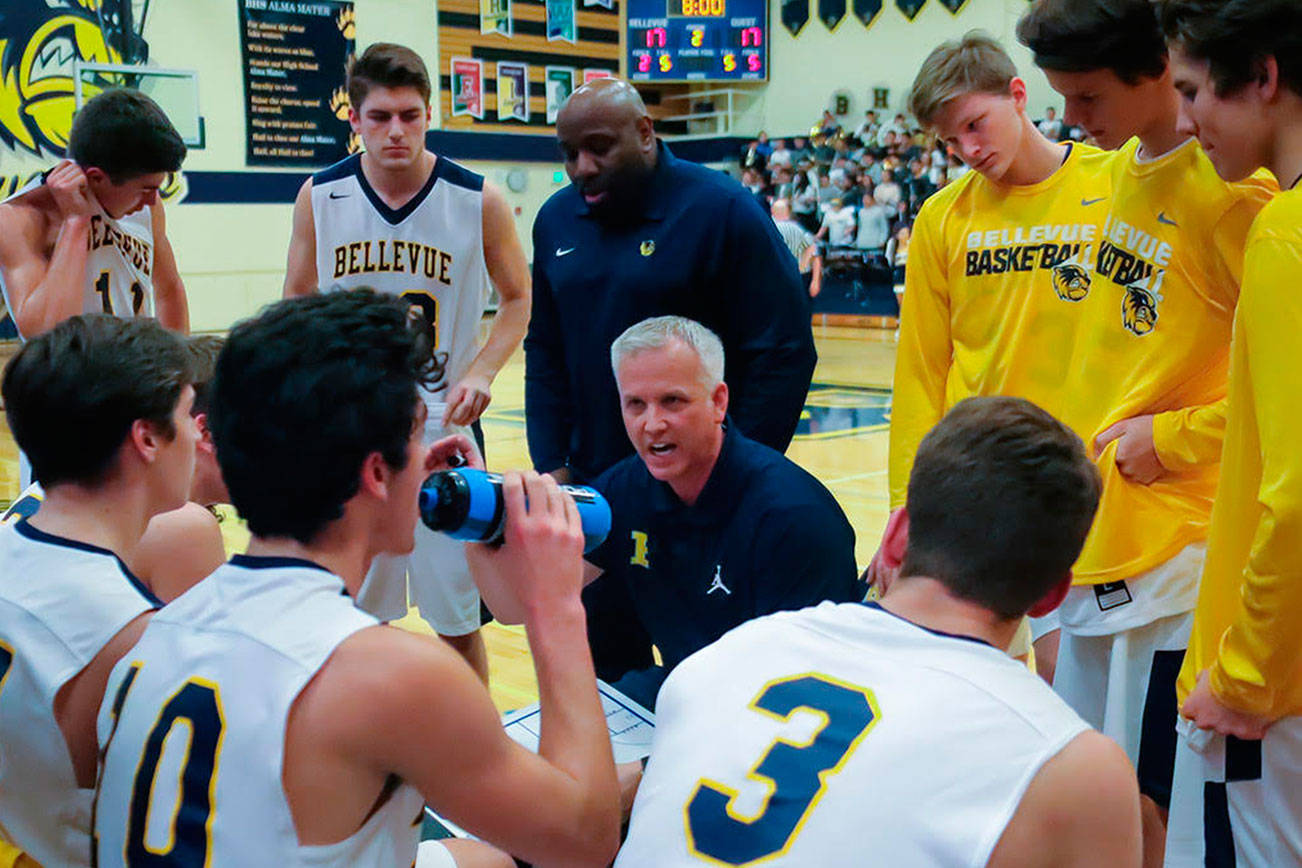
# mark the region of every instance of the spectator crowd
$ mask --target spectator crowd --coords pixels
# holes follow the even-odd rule
[[[901,282],[913,220],[928,197],[969,170],[940,140],[900,112],[884,123],[875,110],[867,110],[862,121],[852,128],[826,109],[808,136],[772,139],[762,132],[741,150],[741,183],[757,197],[765,210],[781,223],[793,221],[817,239],[820,258],[878,262],[894,271],[897,282]],[[1084,140],[1083,130],[1064,124],[1051,106],[1036,126],[1051,141]],[[807,259],[797,254],[803,270],[808,271]]]

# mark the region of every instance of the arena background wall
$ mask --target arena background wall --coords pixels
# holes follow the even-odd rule
[[[168,229],[188,291],[195,330],[221,330],[279,296],[290,232],[292,198],[306,172],[300,170],[251,168],[246,165],[244,99],[237,0],[153,0],[144,32],[153,65],[198,71],[201,111],[206,123],[206,147],[192,151],[185,165],[189,194],[168,207]],[[1032,116],[1039,116],[1047,104],[1060,104],[1011,35],[1026,0],[970,0],[954,15],[938,0],[930,0],[910,22],[891,0],[868,29],[850,12],[833,32],[817,16],[817,0],[812,1],[810,20],[794,39],[780,24],[778,0],[770,0],[771,81],[753,88],[754,97],[732,134],[747,137],[764,128],[775,136],[805,132],[838,92],[849,96],[847,126],[857,125],[875,87],[889,88],[888,116],[901,109],[918,63],[937,42],[980,27],[1005,41],[1028,80]],[[531,223],[543,201],[564,184],[552,139],[543,135],[461,132],[432,134],[432,144],[449,146],[454,156],[505,189],[508,172],[522,172],[524,190],[505,194],[517,211],[517,227],[528,254]],[[425,57],[435,78],[441,77],[436,4],[430,0],[355,0],[357,46],[384,39],[410,45]],[[58,155],[0,142],[0,181],[7,184],[53,165]],[[734,149],[733,141],[674,145],[702,162],[716,162]],[[93,6],[98,0],[54,0],[75,10]],[[46,0],[7,0],[19,6],[47,7]],[[0,99],[0,123],[13,122],[4,102]],[[436,99],[433,124],[442,126],[441,107]],[[0,71],[0,88],[12,85],[8,72]]]

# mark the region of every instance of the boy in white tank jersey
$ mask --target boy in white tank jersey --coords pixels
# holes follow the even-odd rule
[[[110,670],[140,634],[157,601],[120,559],[135,546],[151,517],[184,504],[190,486],[196,433],[189,411],[193,397],[187,355],[181,340],[152,321],[94,314],[74,316],[26,344],[5,369],[2,391],[8,422],[20,447],[28,453],[45,494],[39,513],[0,528],[0,836],[45,867],[91,865],[91,810],[96,771],[95,721]]]
[[[507,542],[500,550],[475,545],[470,559],[480,577],[503,583],[523,599],[543,705],[542,753],[531,754],[507,738],[486,690],[462,659],[438,639],[386,626],[352,604],[374,555],[411,550],[420,484],[456,454],[479,463],[472,443],[460,434],[424,446],[425,406],[418,392],[438,371],[422,333],[411,330],[404,301],[359,289],[284,301],[234,329],[220,358],[212,393],[211,424],[225,481],[253,536],[249,549],[164,608],[112,677],[97,729],[104,755],[95,822],[100,866],[138,865],[148,851],[184,865],[409,866],[417,859],[421,809],[426,802],[480,838],[534,863],[607,865],[617,844],[618,789],[579,604],[582,534],[576,508],[551,479],[507,475]],[[501,852],[463,842],[456,865],[511,865]],[[444,849],[423,847],[417,865],[451,864]]]
[[[514,227],[512,214],[501,192],[478,175],[424,148],[431,115],[429,74],[418,54],[403,46],[377,42],[350,64],[347,81],[352,129],[365,143],[365,153],[348,158],[305,181],[296,201],[285,288],[285,297],[363,286],[404,298],[424,323],[447,370],[447,391],[423,394],[429,408],[427,441],[467,430],[488,406],[492,381],[523,338],[529,320],[531,300],[527,264]],[[411,556],[378,558],[357,603],[384,621],[403,616],[409,597],[435,629],[487,680],[487,658],[479,631],[481,605],[459,545],[420,526]],[[478,347],[480,322],[492,283],[501,301],[483,348]]]
[[[187,298],[166,233],[163,208],[157,196],[169,173],[179,170],[187,148],[160,108],[140,91],[114,88],[89,100],[75,116],[68,143],[68,158],[0,204],[0,285],[20,336],[28,339],[79,313],[102,312],[122,317],[155,316],[166,327],[186,333],[189,327]]]
[[[194,395],[190,411],[197,430],[194,469],[187,502],[179,508],[154,516],[136,545],[121,557],[132,573],[161,601],[168,602],[221,565],[227,557],[219,520],[209,507],[229,502],[229,496],[217,464],[210,430],[207,424],[209,386],[223,339],[212,335],[191,336],[186,342]],[[40,483],[31,483],[0,517],[0,525],[15,523],[36,514],[45,495]]]
[[[1140,864],[1140,824],[1134,772],[1120,748],[1088,726],[1037,677],[1005,653],[1024,615],[1048,612],[1062,600],[1098,502],[1100,481],[1077,436],[1023,398],[985,397],[963,400],[921,441],[911,473],[906,507],[890,521],[882,552],[890,571],[880,603],[828,604],[750,621],[681,663],[661,689],[652,755],[634,804],[629,834],[617,868],[764,864],[778,866],[877,864],[888,866],[1091,866],[1127,868]]]

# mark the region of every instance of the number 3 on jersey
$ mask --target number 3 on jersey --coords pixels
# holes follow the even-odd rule
[[[873,693],[865,688],[812,673],[777,680],[765,686],[750,704],[751,709],[782,722],[790,721],[796,710],[807,710],[825,718],[806,743],[795,743],[778,737],[746,777],[767,784],[769,791],[761,811],[753,817],[744,817],[733,808],[739,791],[721,783],[702,778],[684,810],[689,850],[715,864],[741,866],[787,852],[821,796],[830,777],[839,771],[880,716]]]
[[[431,352],[435,352],[438,348],[438,322],[439,306],[438,301],[429,291],[419,290],[412,290],[401,293],[401,298],[409,303],[414,317],[418,317],[425,328],[430,341]]]

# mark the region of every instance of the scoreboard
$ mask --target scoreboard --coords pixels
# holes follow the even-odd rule
[[[707,81],[766,80],[768,76],[768,0],[626,0],[627,16],[627,78],[633,81]]]

